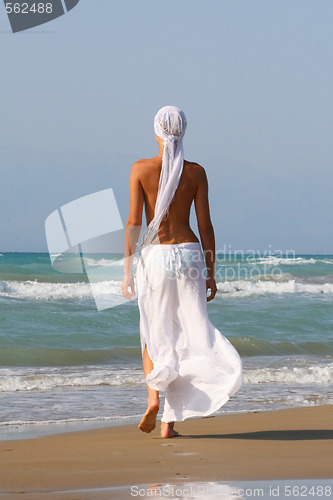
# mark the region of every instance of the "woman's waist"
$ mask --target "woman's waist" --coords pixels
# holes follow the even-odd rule
[[[169,243],[159,243],[161,242],[156,243],[152,243],[148,246],[152,247],[156,247],[163,248],[163,247],[186,248],[191,249],[189,248],[197,249],[201,249],[201,244],[197,241],[183,241],[185,242]]]
[[[201,246],[199,242],[195,241],[183,241],[185,242],[171,243],[152,243],[145,246],[140,249],[140,253],[144,258],[158,254],[167,256],[171,255],[174,259],[177,255],[191,255],[191,260],[196,256],[195,260],[201,260],[203,256]]]
[[[196,242],[199,243],[199,239],[193,231],[188,223],[182,222],[173,222],[163,221],[155,238],[157,244],[176,244]]]

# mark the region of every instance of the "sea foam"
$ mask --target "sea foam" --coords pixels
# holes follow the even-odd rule
[[[292,278],[287,281],[280,281],[273,278],[272,279],[254,280],[240,280],[220,282],[217,283],[218,295],[222,296],[241,297],[247,297],[259,295],[273,294],[277,295],[298,293],[299,294],[333,294],[333,283],[310,283],[298,282]],[[38,300],[47,300],[51,299],[56,300],[69,299],[91,299],[93,296],[90,284],[81,282],[75,283],[55,283],[32,281],[0,281],[0,296],[7,297]],[[111,294],[121,296],[121,280],[111,280],[94,283],[94,296],[101,296]]]
[[[323,261],[324,260],[319,260],[312,258],[306,259],[301,257],[289,258],[277,257],[272,255],[266,257],[250,259],[246,259],[247,263],[255,265],[260,265],[260,264],[272,266],[288,265],[311,264],[315,264]]]
[[[322,366],[294,367],[292,368],[284,366],[274,369],[270,367],[250,370],[245,371],[244,376],[244,383],[251,384],[291,384],[301,385],[316,384],[316,385],[329,384],[333,384],[333,363]]]
[[[7,369],[7,375],[0,375],[0,392],[33,391],[43,391],[58,388],[85,388],[101,386],[127,386],[143,384],[144,380],[143,374],[136,371],[126,370],[123,372],[111,371],[103,371],[95,368],[91,370],[91,373],[87,374],[81,372],[63,373],[59,370],[47,371],[46,369],[37,371],[30,369],[28,374],[15,374],[14,369],[11,374]]]
[[[29,281],[0,281],[0,296],[18,298],[25,298],[37,300],[60,299],[88,299],[93,297],[90,284],[81,282],[77,283],[54,283],[33,281],[27,280]],[[113,280],[109,281],[102,281],[94,285],[94,296],[99,295],[110,294],[121,295],[120,287],[121,283],[120,281]]]
[[[333,294],[333,284],[329,283],[320,284],[310,283],[302,283],[292,279],[285,282],[279,282],[271,280],[260,281],[262,280],[252,281],[242,280],[221,282],[217,283],[217,288],[220,295],[229,295],[233,297],[248,297],[258,295],[274,294],[278,295],[295,293],[318,294]]]
[[[85,388],[98,387],[133,386],[144,385],[144,377],[141,370],[128,369],[124,370],[102,370],[97,367],[90,367],[85,371],[68,371],[62,372],[60,368],[49,369],[45,368],[37,371],[33,369],[26,369],[24,373],[14,369],[3,369],[0,374],[0,392],[43,391],[59,388]],[[285,385],[327,385],[333,383],[333,362],[328,364],[312,365],[301,367],[282,366],[251,369],[244,369],[244,384],[262,384]]]

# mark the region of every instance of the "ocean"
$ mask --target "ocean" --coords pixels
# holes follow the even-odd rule
[[[85,274],[63,274],[53,270],[48,253],[3,253],[0,259],[0,439],[17,438],[114,424],[138,422],[146,407],[146,392],[142,369],[139,336],[139,313],[136,299],[98,312],[89,282]],[[333,404],[333,255],[242,255],[218,254],[216,262],[218,295],[208,306],[209,316],[214,325],[229,339],[241,355],[244,369],[244,383],[240,390],[219,410],[218,414],[272,410],[302,406]],[[96,266],[107,266],[108,281],[94,284],[94,296],[109,293],[119,296],[123,267],[121,254],[95,257]]]

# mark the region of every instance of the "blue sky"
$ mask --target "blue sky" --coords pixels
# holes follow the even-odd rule
[[[186,113],[188,125],[184,146],[186,159],[201,163],[206,169],[210,183],[211,211],[216,234],[217,249],[294,250],[298,253],[333,253],[332,213],[333,155],[332,129],[333,73],[331,50],[333,43],[333,5],[331,0],[278,0],[170,0],[164,3],[153,0],[80,0],[79,4],[67,14],[47,24],[22,33],[12,34],[4,8],[0,7],[1,72],[0,171],[0,251],[47,251],[44,222],[48,215],[60,206],[77,198],[109,187],[113,187],[124,224],[128,213],[128,177],[132,163],[138,159],[157,155],[153,126],[154,115],[161,106],[172,104],[181,107]]]

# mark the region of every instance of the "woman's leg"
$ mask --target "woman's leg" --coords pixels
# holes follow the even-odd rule
[[[155,428],[156,424],[156,420],[157,414],[159,410],[159,392],[152,389],[146,384],[148,395],[148,404],[146,412],[141,421],[138,428],[144,432],[149,433]],[[180,435],[173,429],[174,425],[174,422],[167,423],[161,422],[161,434],[162,438],[169,438],[174,437]],[[152,361],[145,346],[143,357],[143,366],[145,378],[153,370],[154,366]]]
[[[155,428],[156,424],[156,420],[157,414],[159,410],[159,392],[150,388],[148,385],[146,385],[148,394],[148,402],[147,409],[139,425],[139,429],[144,432],[149,433]],[[149,355],[147,349],[146,345],[143,354],[143,368],[145,377],[153,370],[154,366],[152,361]]]

